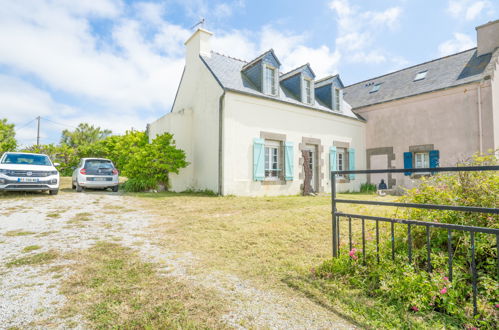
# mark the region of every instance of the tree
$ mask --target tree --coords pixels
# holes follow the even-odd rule
[[[61,137],[61,144],[66,145],[73,148],[78,148],[92,144],[104,139],[113,133],[112,131],[105,129],[104,130],[99,127],[95,127],[87,123],[80,123],[74,131],[64,130]]]
[[[7,123],[7,119],[0,119],[0,156],[5,152],[9,151],[13,151],[15,150],[17,146],[17,142],[15,138],[15,135],[14,124],[9,124]]]

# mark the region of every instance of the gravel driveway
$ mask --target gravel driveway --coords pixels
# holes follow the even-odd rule
[[[45,252],[64,254],[75,250],[88,248],[100,241],[115,241],[125,246],[138,250],[144,260],[158,263],[166,276],[175,276],[195,285],[217,290],[227,299],[229,310],[222,321],[231,328],[243,328],[242,323],[252,328],[311,329],[354,328],[348,322],[301,296],[289,297],[274,291],[263,291],[254,287],[251,283],[231,274],[190,271],[197,266],[195,254],[166,251],[155,242],[154,233],[148,227],[153,218],[134,198],[110,192],[92,192],[78,193],[64,191],[56,196],[43,195],[11,196],[0,196],[0,282],[0,328],[68,328],[68,323],[74,328],[85,328],[85,322],[77,317],[69,320],[60,318],[60,310],[65,302],[65,297],[59,293],[61,280],[69,271],[65,267],[69,261],[61,259],[38,265],[8,267],[8,263],[18,258]],[[55,266],[64,271],[56,273],[51,271]]]

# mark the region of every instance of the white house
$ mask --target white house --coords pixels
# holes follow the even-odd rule
[[[315,192],[330,191],[329,171],[333,169],[346,169],[365,168],[365,121],[351,111],[351,107],[342,99],[343,84],[337,75],[317,80],[311,67],[307,64],[283,74],[280,70],[281,63],[271,49],[249,63],[213,52],[210,48],[210,39],[213,33],[199,28],[186,42],[186,63],[171,112],[149,125],[150,139],[164,132],[173,133],[177,146],[185,151],[190,165],[177,175],[172,174],[170,178],[172,191],[181,191],[189,189],[214,191],[222,195],[282,195],[299,194],[303,188],[305,165],[312,169],[311,186]],[[338,191],[358,190],[365,177],[357,175],[339,178]],[[311,156],[309,164],[304,164],[303,150]]]

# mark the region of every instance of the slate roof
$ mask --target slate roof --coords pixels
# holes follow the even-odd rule
[[[322,104],[317,99],[314,105],[309,105],[301,102],[289,91],[284,88],[279,83],[279,92],[278,96],[273,96],[267,95],[259,91],[247,77],[241,72],[242,68],[248,64],[248,62],[223,55],[212,51],[210,56],[199,55],[202,60],[223,88],[230,91],[234,91],[274,100],[288,103],[325,112],[336,115],[359,119],[359,117],[349,110],[346,110],[341,113],[332,110]]]
[[[478,81],[491,74],[495,63],[499,56],[499,48],[493,54],[486,54],[476,57],[476,48],[465,51],[430,61],[391,73],[361,82],[345,87],[344,92],[344,98],[354,109],[416,95]],[[424,70],[428,70],[425,79],[414,81],[416,74]],[[377,92],[370,93],[374,85],[381,84]]]

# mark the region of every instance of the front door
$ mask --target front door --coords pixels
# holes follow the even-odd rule
[[[306,150],[308,151],[309,155],[309,163],[308,165],[311,171],[312,175],[310,184],[311,184],[312,191],[316,193],[318,191],[317,186],[317,177],[318,179],[317,170],[317,157],[316,146],[312,145],[307,145]]]

